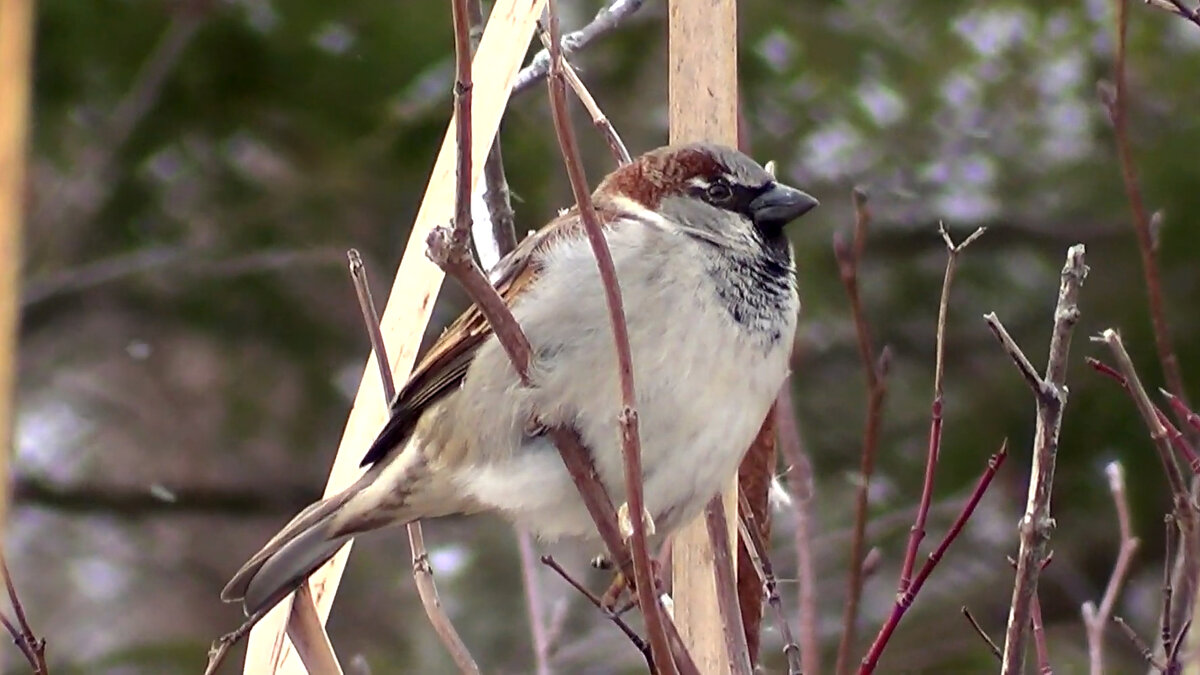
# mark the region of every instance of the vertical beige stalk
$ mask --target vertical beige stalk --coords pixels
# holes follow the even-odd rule
[[[737,33],[736,0],[668,0],[670,139],[671,143],[705,140],[737,146]],[[712,549],[704,520],[701,516],[677,533],[672,547],[674,614],[680,633],[702,673],[729,673],[730,667],[717,600]],[[724,495],[725,511],[736,565],[737,507],[737,481],[733,477]]]
[[[427,234],[436,226],[450,222],[454,211],[455,167],[455,136],[452,122],[436,161],[381,320],[381,330],[398,380],[404,381],[411,368],[445,274],[425,256]],[[472,118],[472,184],[477,181],[496,133],[515,78],[533,34],[535,24],[546,0],[499,0],[493,8],[474,60],[474,102]],[[363,376],[327,484],[326,495],[342,490],[360,475],[359,461],[388,417],[377,367],[372,356],[365,365]],[[291,605],[290,598],[281,603],[251,631],[244,671],[247,675],[270,673],[298,675],[306,671],[284,632]],[[327,620],[349,553],[349,544],[310,578],[310,587],[321,621]]]
[[[0,541],[2,541],[7,517],[9,460],[12,452],[14,435],[19,293],[21,261],[21,233],[25,200],[26,152],[30,89],[30,69],[34,13],[33,0],[0,0]]]

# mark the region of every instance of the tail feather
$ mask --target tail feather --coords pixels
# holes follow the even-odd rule
[[[349,490],[311,505],[299,514],[275,536],[237,572],[222,591],[221,598],[227,602],[241,601],[247,616],[270,607],[298,588],[308,576],[337,552],[354,535],[331,532],[332,518],[355,491]]]

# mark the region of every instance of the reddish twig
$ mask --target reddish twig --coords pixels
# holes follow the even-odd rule
[[[1191,508],[1187,486],[1170,445],[1170,434],[1144,388],[1128,353],[1118,332],[1110,328],[1105,330],[1098,336],[1092,339],[1108,346],[1112,352],[1116,361],[1116,369],[1123,377],[1125,382],[1144,423],[1148,428],[1163,467],[1173,496],[1176,516],[1185,527],[1185,532],[1190,530],[1186,526],[1190,521]]]
[[[993,312],[985,316],[987,323],[1034,393],[1037,404],[1037,417],[1030,482],[1025,511],[1019,527],[1020,541],[1017,569],[1006,632],[1001,675],[1012,675],[1021,673],[1039,574],[1048,554],[1049,540],[1054,524],[1049,511],[1060,430],[1068,393],[1065,383],[1072,334],[1079,317],[1078,297],[1087,272],[1084,246],[1079,244],[1069,248],[1062,273],[1045,376],[1041,378]]]
[[[1160,393],[1166,398],[1169,404],[1179,419],[1191,427],[1193,431],[1200,433],[1200,415],[1191,410],[1183,400],[1164,389],[1160,389]]]
[[[737,586],[733,566],[733,556],[729,545],[730,537],[726,521],[723,496],[717,493],[709,502],[705,509],[705,520],[711,542],[714,559],[713,567],[717,594],[717,608],[721,619],[723,634],[732,675],[751,675],[752,671],[749,656],[749,649],[737,594]]]
[[[631,158],[629,152],[615,129],[576,72],[573,66],[564,58],[564,66],[562,73],[568,83],[588,113],[596,129],[605,140],[614,159],[619,167],[631,163]],[[543,31],[540,35],[544,46],[552,51],[549,36]]]
[[[521,328],[506,305],[475,263],[470,252],[471,215],[469,205],[462,202],[469,198],[470,167],[471,113],[468,98],[463,95],[470,91],[470,64],[463,57],[469,54],[462,47],[469,39],[467,21],[456,19],[455,27],[457,76],[455,122],[457,150],[456,218],[451,227],[441,226],[429,234],[427,256],[449,275],[459,282],[488,321],[497,340],[508,356],[523,384],[529,384],[530,345]],[[627,576],[633,576],[631,560],[620,534],[614,508],[577,430],[555,427],[550,433],[591,517],[612,558]],[[463,0],[455,0],[455,12],[465,18]]]
[[[1122,586],[1140,542],[1132,533],[1131,519],[1125,487],[1123,466],[1118,462],[1111,462],[1106,468],[1109,487],[1116,510],[1120,540],[1118,555],[1099,606],[1090,601],[1083,603],[1081,610],[1086,631],[1089,661],[1089,672],[1093,675],[1100,675],[1104,672],[1103,661],[1103,636]]]
[[[442,606],[423,538],[423,531],[420,521],[414,521],[406,525],[410,546],[412,571],[419,598],[431,625],[461,672],[468,673],[480,673],[479,668]],[[396,396],[396,388],[383,338],[376,306],[373,299],[366,270],[358,250],[351,249],[348,253],[349,269],[370,343],[380,375],[385,403],[389,406]]]
[[[859,675],[868,675],[873,672],[883,651],[899,623],[928,578],[972,515],[976,507],[986,492],[993,478],[1007,457],[1007,440],[999,450],[989,458],[986,469],[959,514],[937,546],[919,570],[906,590],[898,594],[890,616],[880,629],[868,652],[863,658],[858,671]]]
[[[0,621],[11,636],[15,644],[31,667],[33,675],[49,675],[45,657],[46,641],[36,636],[31,627],[13,582],[5,557],[0,553],[0,574],[3,574],[7,595],[16,620],[16,626],[4,615],[0,613]]]
[[[649,647],[646,643],[620,616],[604,603],[600,597],[596,595],[575,579],[550,555],[543,555],[540,559],[542,563],[553,570],[570,585],[587,599],[621,630],[621,631],[639,651],[643,656],[651,673],[656,673],[653,657]]]
[[[959,254],[984,232],[984,228],[977,229],[961,243],[957,245],[952,241],[943,224],[939,223],[939,230],[947,251],[947,258],[939,305],[935,344],[934,394],[931,406],[930,426],[923,484],[917,515],[911,528],[900,574],[897,592],[903,594],[909,587],[915,562],[921,541],[925,535],[925,527],[932,500],[934,481],[941,443],[943,423],[943,385],[945,346],[944,342],[946,322],[949,309],[950,292]]]
[[[811,529],[811,504],[814,492],[813,471],[808,454],[804,451],[796,422],[789,376],[781,389],[776,403],[779,448],[789,466],[788,483],[794,506],[796,519],[794,533],[797,564],[799,615],[798,629],[801,672],[820,673],[820,643],[818,631],[817,588]]]
[[[1035,647],[1035,653],[1040,675],[1052,675],[1053,671],[1049,661],[1049,655],[1042,616],[1042,612],[1039,598],[1035,594],[1031,607],[1031,630]]]
[[[886,347],[877,357],[872,344],[871,330],[862,305],[858,287],[858,271],[871,218],[866,191],[856,187],[852,194],[855,216],[852,245],[848,246],[840,236],[835,235],[834,246],[841,281],[848,295],[856,331],[858,350],[865,374],[867,394],[867,406],[855,503],[855,514],[847,580],[847,596],[843,614],[841,639],[838,648],[835,673],[843,675],[850,669],[850,654],[856,639],[858,613],[864,580],[863,567],[869,488],[874,468],[884,398],[887,389],[886,376],[890,363],[890,352]]]
[[[1168,440],[1178,455],[1182,456],[1194,475],[1200,475],[1200,459],[1190,442],[1160,409],[1152,404],[1155,415],[1166,430]],[[1136,401],[1136,396],[1130,386],[1126,377],[1110,366],[1092,357],[1088,357],[1084,360],[1096,371],[1118,382],[1129,395]],[[1159,390],[1167,396],[1170,402],[1173,398],[1164,390]]]
[[[554,125],[579,213],[595,257],[605,294],[618,360],[622,408],[619,417],[627,503],[631,515],[632,531],[631,543],[635,588],[646,623],[649,640],[660,674],[671,675],[677,672],[664,626],[663,614],[655,593],[655,583],[647,547],[642,488],[641,454],[631,352],[621,293],[612,258],[591,198],[567,108],[563,57],[555,0],[549,0],[547,7],[551,62],[548,83]]]
[[[1108,328],[1092,340],[1108,345],[1114,356],[1117,370],[1127,384],[1127,388],[1147,428],[1165,473],[1172,496],[1173,514],[1180,528],[1181,538],[1175,569],[1181,575],[1177,582],[1184,597],[1192,597],[1200,571],[1200,538],[1198,538],[1196,512],[1187,484],[1172,448],[1180,449],[1190,459],[1195,455],[1188,450],[1189,445],[1177,432],[1172,434],[1173,425],[1151,402],[1118,332]],[[1172,609],[1172,622],[1183,622],[1185,614],[1190,614],[1190,601]]]
[[[1187,399],[1181,372],[1165,310],[1160,270],[1157,257],[1157,249],[1150,216],[1145,206],[1130,145],[1127,120],[1128,103],[1126,73],[1128,0],[1115,0],[1117,45],[1114,68],[1115,90],[1110,101],[1106,101],[1106,106],[1114,131],[1114,138],[1126,194],[1131,209],[1136,237],[1141,258],[1157,352],[1168,389],[1186,403]]]

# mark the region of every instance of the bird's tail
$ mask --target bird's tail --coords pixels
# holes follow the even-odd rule
[[[268,609],[295,590],[319,567],[332,557],[355,534],[333,531],[333,517],[358,490],[357,484],[342,492],[313,504],[301,512],[242,567],[222,590],[221,599],[227,602],[241,602],[247,615],[252,616],[258,611]]]

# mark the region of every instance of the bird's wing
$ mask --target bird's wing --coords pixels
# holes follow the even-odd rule
[[[450,325],[424,355],[393,401],[390,418],[362,460],[361,466],[371,465],[381,460],[405,441],[428,406],[459,387],[478,349],[492,335],[492,328],[478,307],[472,304]],[[491,274],[493,286],[510,309],[519,296],[536,282],[542,272],[541,253],[565,239],[586,237],[586,232],[576,209],[572,208],[535,233],[527,237],[511,252],[499,261]],[[608,227],[634,214],[623,208],[597,204],[597,214],[602,225]]]

